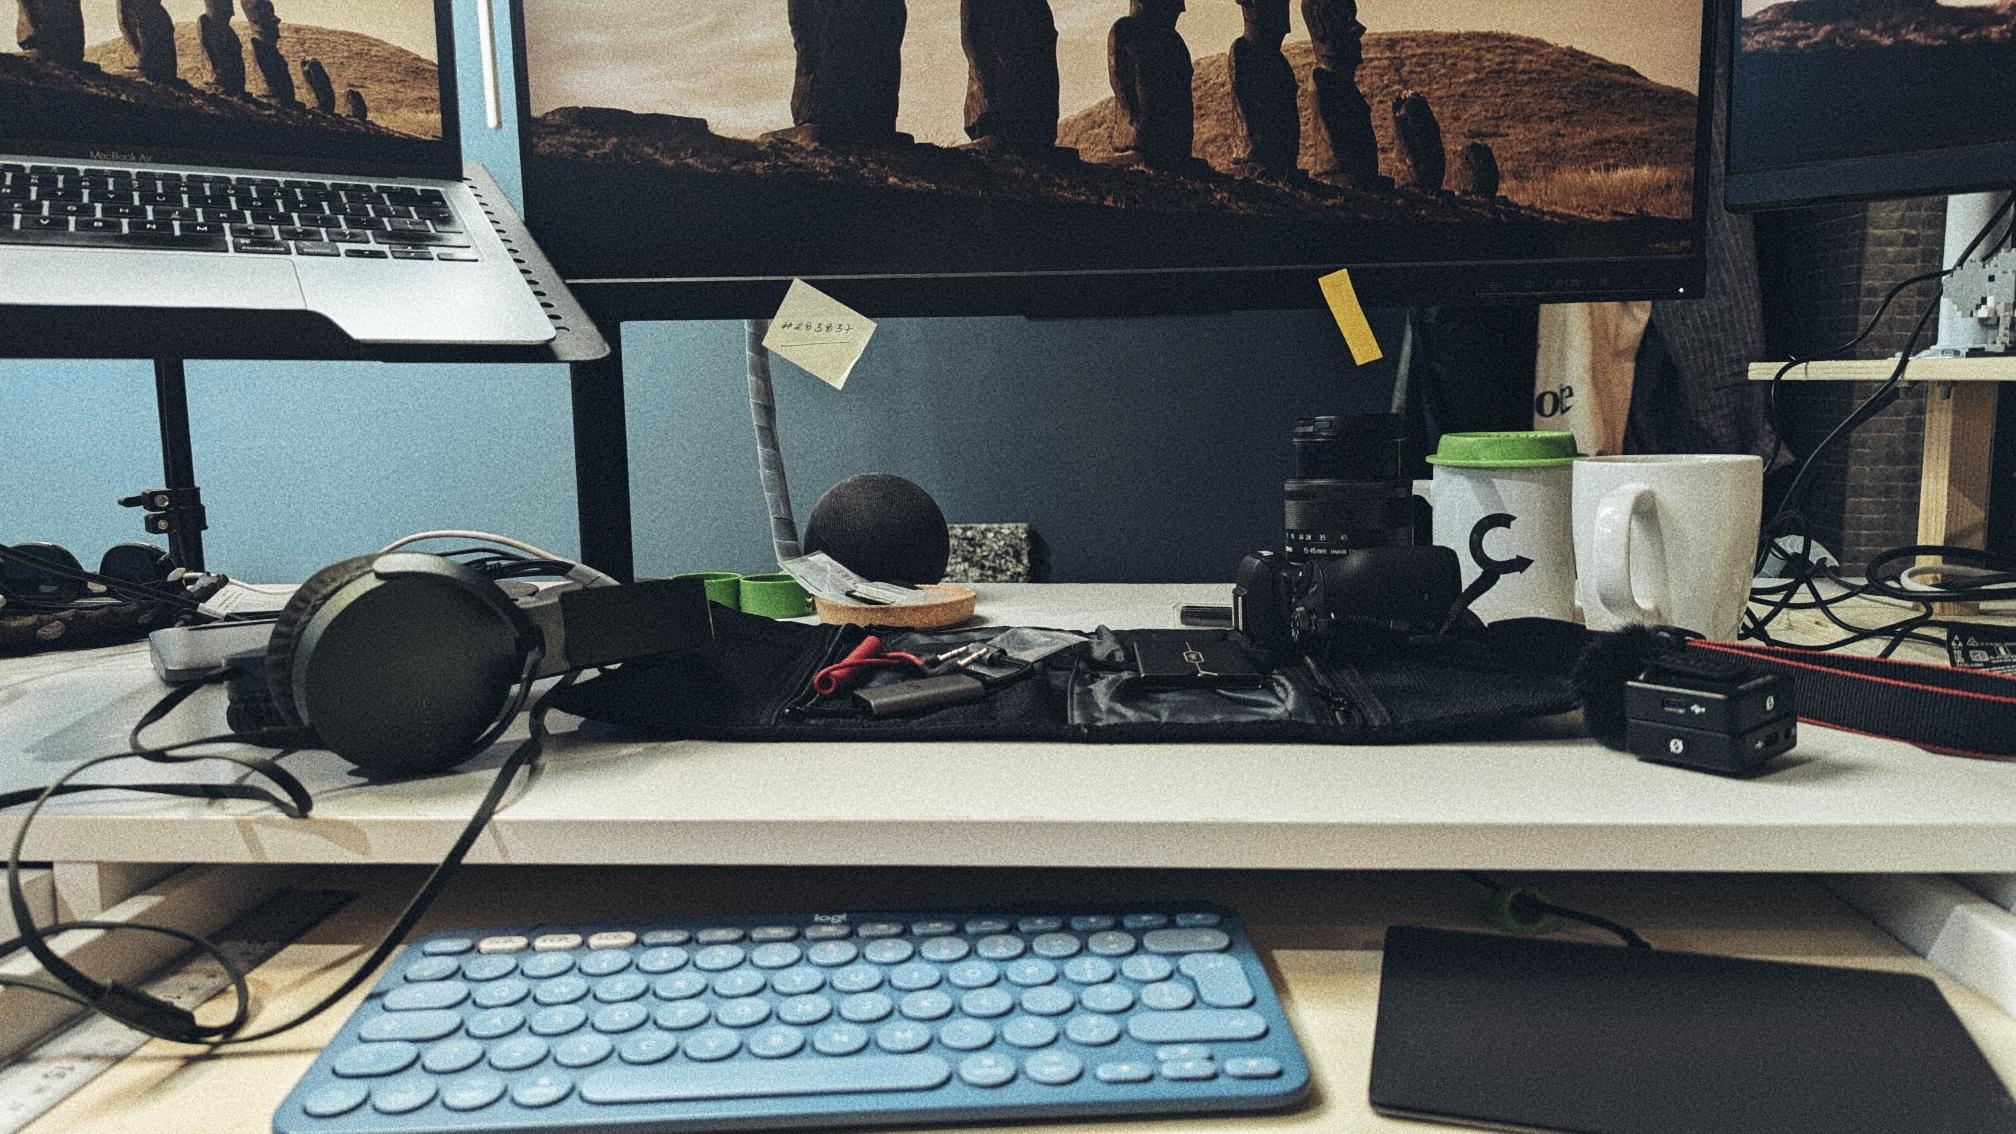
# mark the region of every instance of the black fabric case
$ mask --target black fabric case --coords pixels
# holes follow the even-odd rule
[[[1099,631],[1089,643],[1047,658],[1024,678],[999,682],[985,700],[913,717],[871,720],[837,714],[810,691],[813,673],[844,656],[869,630],[777,622],[715,607],[716,647],[696,654],[630,663],[559,693],[554,704],[563,711],[668,739],[783,740],[1023,740],[1079,742],[1203,742],[1398,743],[1466,733],[1573,710],[1579,703],[1570,675],[1587,635],[1580,626],[1539,620],[1503,621],[1464,637],[1405,644],[1317,672],[1298,664],[1275,669],[1261,689],[1145,689],[1132,673],[1127,644],[1136,639],[1216,638],[1246,644],[1232,631],[1167,630]],[[887,648],[930,654],[1001,634],[1004,627],[921,634],[887,631]]]

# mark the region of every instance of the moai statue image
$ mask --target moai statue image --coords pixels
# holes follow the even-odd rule
[[[1401,165],[1399,181],[1401,186],[1431,193],[1442,193],[1446,179],[1447,158],[1440,124],[1425,95],[1413,90],[1405,90],[1391,102],[1395,131],[1399,142]]]
[[[235,0],[205,0],[206,11],[198,17],[201,43],[212,73],[212,88],[222,93],[242,96],[246,91],[246,72],[243,43],[231,25],[235,9]]]
[[[31,57],[46,62],[75,67],[85,66],[85,27],[82,12],[82,0],[17,0],[17,41],[22,51]]]
[[[1285,178],[1299,175],[1301,129],[1297,79],[1281,47],[1290,27],[1289,0],[1240,0],[1245,22],[1245,34],[1233,42],[1227,58],[1234,113],[1246,140],[1246,148],[1234,170],[1246,176]]]
[[[1131,12],[1114,23],[1109,38],[1109,72],[1116,103],[1112,145],[1123,161],[1158,169],[1199,172],[1204,163],[1194,157],[1195,117],[1193,87],[1194,70],[1188,48],[1175,24],[1185,9],[1185,0],[1130,0]]]
[[[1312,173],[1324,181],[1361,189],[1386,189],[1393,184],[1379,172],[1379,145],[1372,126],[1371,109],[1357,86],[1356,73],[1363,61],[1364,26],[1358,21],[1356,0],[1302,0],[1302,13],[1310,34],[1316,60],[1310,78],[1315,107],[1316,128]]]
[[[323,64],[318,59],[308,58],[302,60],[299,65],[303,79],[312,97],[315,109],[323,113],[335,114],[337,97],[331,79]]]
[[[255,64],[260,74],[268,100],[286,106],[300,107],[291,71],[279,50],[281,23],[275,11],[273,0],[244,0],[243,6],[248,21],[254,29],[251,44]]]
[[[1493,198],[1499,194],[1502,177],[1494,152],[1488,144],[1474,141],[1469,143],[1459,152],[1450,187],[1459,195]]]
[[[174,25],[161,0],[118,0],[117,15],[123,38],[136,56],[135,68],[144,79],[161,83],[174,83],[177,79],[179,70]]]
[[[965,106],[966,132],[976,148],[1009,150],[1031,156],[1068,157],[1072,152],[1055,147],[1060,111],[1060,86],[1056,25],[1049,0],[961,0],[962,41],[970,70]]]
[[[364,95],[355,88],[348,88],[344,95],[346,117],[360,121],[369,121],[368,105]]]
[[[895,130],[901,82],[901,46],[907,26],[906,0],[789,0],[787,14],[796,53],[796,76],[790,103],[794,126],[765,137],[813,145],[889,146],[909,143],[911,139]]]

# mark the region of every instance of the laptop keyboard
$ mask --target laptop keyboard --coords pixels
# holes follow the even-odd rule
[[[445,194],[435,188],[350,182],[0,163],[0,244],[74,248],[140,249],[246,255],[474,263],[480,258]]]

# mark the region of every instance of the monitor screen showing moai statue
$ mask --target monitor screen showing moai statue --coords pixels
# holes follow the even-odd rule
[[[1347,264],[1381,283],[1369,300],[1456,298],[1486,294],[1675,294],[1701,261],[1695,170],[1702,147],[1704,0],[962,0],[519,0],[527,218],[564,273],[576,280],[937,278],[953,297],[971,280],[1049,279],[1113,273],[1135,281],[1173,272],[1211,273],[1231,306],[1302,305],[1317,292],[1270,298],[1243,285]],[[983,306],[1018,293],[991,288]]]
[[[1736,19],[1729,154],[1731,202],[1748,208],[1836,199],[1903,196],[2016,186],[2016,47],[2016,0],[1742,0]]]
[[[14,34],[0,33],[0,152],[66,154],[102,160],[268,162],[428,164],[422,155],[443,149],[443,99],[439,65],[444,45],[437,19],[448,11],[433,0],[17,0]]]

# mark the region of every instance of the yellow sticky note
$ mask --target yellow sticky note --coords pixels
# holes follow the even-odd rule
[[[765,336],[764,347],[789,360],[836,389],[842,389],[877,328],[877,324],[801,280],[793,281]]]
[[[1362,366],[1382,359],[1384,355],[1362,307],[1348,270],[1339,270],[1319,280],[1319,284],[1356,364]]]

